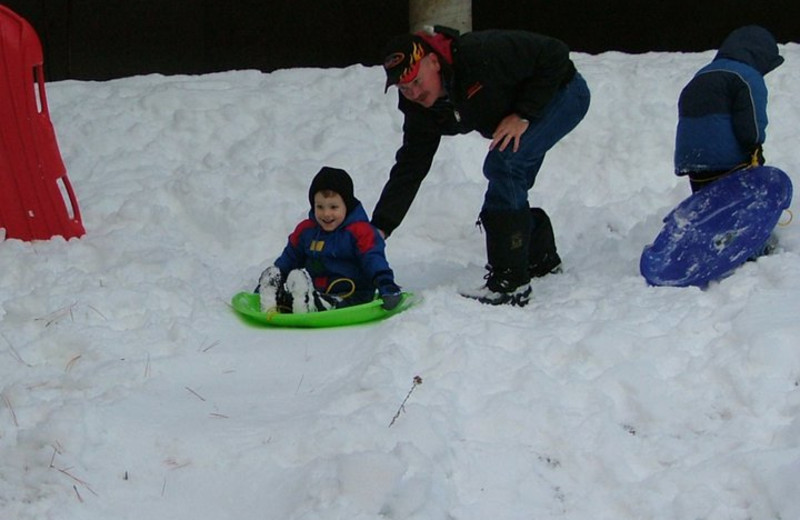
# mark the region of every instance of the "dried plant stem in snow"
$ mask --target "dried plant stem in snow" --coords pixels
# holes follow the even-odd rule
[[[413,378],[412,386],[405,397],[391,421],[389,427],[393,425],[400,415],[404,410],[404,406],[410,397],[412,393],[417,386],[422,384],[422,378],[418,375]]]
[[[18,421],[13,407],[11,402],[9,398],[4,394],[2,394],[2,398],[4,402],[10,413],[13,422],[16,427],[19,427]]]

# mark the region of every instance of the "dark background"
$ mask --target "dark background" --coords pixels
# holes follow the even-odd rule
[[[46,79],[86,79],[101,80],[148,73],[191,74],[238,69],[258,69],[264,71],[294,67],[342,67],[356,63],[378,65],[383,44],[390,36],[409,30],[408,0],[183,0],[7,0],[2,3],[26,19],[35,27],[44,47]],[[575,51],[595,54],[611,50],[632,53],[655,51],[700,51],[716,48],[727,33],[739,26],[757,22],[771,30],[780,43],[800,42],[799,0],[542,0],[473,0],[473,29],[512,28],[531,30],[562,39]]]

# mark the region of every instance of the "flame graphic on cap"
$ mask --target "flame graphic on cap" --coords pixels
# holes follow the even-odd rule
[[[415,42],[412,47],[412,51],[409,57],[409,63],[400,76],[400,82],[404,83],[411,80],[415,77],[418,70],[418,65],[420,61],[425,55],[425,50],[421,44]]]

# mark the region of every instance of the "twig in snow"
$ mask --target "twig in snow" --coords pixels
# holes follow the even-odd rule
[[[200,399],[200,400],[205,402],[206,400],[206,399],[192,389],[187,386],[185,389]]]
[[[79,502],[83,503],[84,502],[76,486],[76,485],[73,484],[73,489],[79,501]]]
[[[0,333],[0,335],[7,343],[12,356],[19,362],[24,365],[29,367],[33,366],[24,361],[11,342],[4,334]]]
[[[19,427],[18,421],[13,407],[11,402],[9,398],[3,393],[2,396],[3,400],[11,415],[12,420],[15,426]]]
[[[55,458],[57,454],[61,454],[63,451],[63,449],[59,441],[55,441],[55,445],[50,445],[52,446],[54,451],[53,452],[50,463],[49,468],[55,468],[54,463]]]
[[[54,468],[58,471],[80,484],[92,493],[93,495],[98,496],[96,492],[88,485],[88,483],[78,478],[71,474],[68,470],[72,468],[63,469],[59,468]]]
[[[86,305],[102,318],[106,321],[107,321],[107,317],[103,315],[100,311],[93,306],[91,305]]]
[[[403,411],[406,403],[410,397],[412,393],[416,387],[422,384],[422,378],[418,375],[413,378],[412,386],[405,397],[391,421],[389,427],[393,425]]]
[[[81,355],[80,354],[76,356],[69,360],[65,367],[65,372],[69,372],[77,361],[83,356]]]
[[[149,352],[147,352],[146,363],[145,365],[144,376],[145,379],[149,378],[151,369],[150,356]]]
[[[63,308],[41,317],[35,319],[35,321],[45,321],[45,327],[48,327],[52,324],[56,322],[66,315],[70,316],[71,321],[74,321],[74,316],[72,311],[77,302],[74,302],[68,306]]]
[[[54,460],[57,453],[58,453],[58,449],[54,446],[53,447],[53,452],[51,458],[50,465],[49,463],[49,468],[54,468]]]
[[[210,345],[204,348],[202,348],[202,352],[207,352],[219,344],[219,340],[212,342]]]

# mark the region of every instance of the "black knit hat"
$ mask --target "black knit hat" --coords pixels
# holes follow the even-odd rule
[[[340,195],[345,204],[348,215],[360,202],[354,197],[354,189],[352,180],[348,173],[344,170],[325,166],[321,168],[312,181],[309,190],[309,201],[313,210],[314,206],[314,198],[315,194],[321,191],[328,190],[332,191]]]

